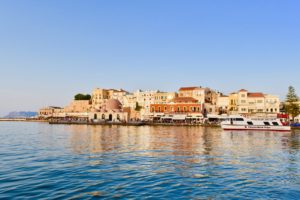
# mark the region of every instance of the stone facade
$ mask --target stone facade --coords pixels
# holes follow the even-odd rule
[[[73,100],[69,105],[64,108],[64,111],[69,113],[76,112],[76,113],[81,112],[87,112],[91,111],[92,105],[91,106],[91,101],[89,100]]]

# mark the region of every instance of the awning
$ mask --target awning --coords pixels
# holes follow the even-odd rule
[[[186,115],[174,115],[173,120],[185,120],[186,119]]]

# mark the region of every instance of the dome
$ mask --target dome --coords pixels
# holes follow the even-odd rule
[[[119,100],[114,99],[110,99],[106,102],[105,106],[106,110],[118,110],[122,109],[122,105]]]

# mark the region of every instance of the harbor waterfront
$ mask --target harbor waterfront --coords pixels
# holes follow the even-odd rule
[[[0,182],[0,199],[14,199],[18,198],[39,199],[84,199],[101,198],[105,199],[118,198],[138,198],[147,197],[151,199],[170,199],[174,198],[193,199],[299,199],[300,193],[300,130],[295,130],[287,133],[264,131],[224,131],[219,128],[192,126],[118,126],[56,125],[39,122],[0,122]]]

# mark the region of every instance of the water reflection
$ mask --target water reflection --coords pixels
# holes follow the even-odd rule
[[[156,199],[171,199],[180,198],[193,199],[197,198],[202,199],[299,199],[300,193],[300,132],[285,133],[275,132],[253,132],[249,131],[239,132],[226,132],[216,128],[192,127],[155,127],[89,126],[81,125],[65,126],[31,123],[6,123],[1,126],[0,163],[0,199],[19,197],[21,200],[25,196],[31,199],[49,198],[66,199],[73,199],[77,198],[88,199],[95,197],[110,199],[116,197],[138,199],[145,197]]]
[[[229,131],[223,131],[217,128],[191,127],[152,127],[148,126],[138,127],[106,126],[65,126],[66,131],[71,132],[71,145],[74,152],[79,153],[100,153],[113,151],[122,152],[130,152],[134,151],[139,152],[150,153],[149,156],[157,155],[155,151],[164,151],[176,156],[209,155],[214,156],[230,152],[233,155],[241,155],[242,153],[251,154],[263,153],[262,150],[267,151],[277,151],[283,149],[300,149],[299,135],[297,132],[287,133],[277,132]]]

